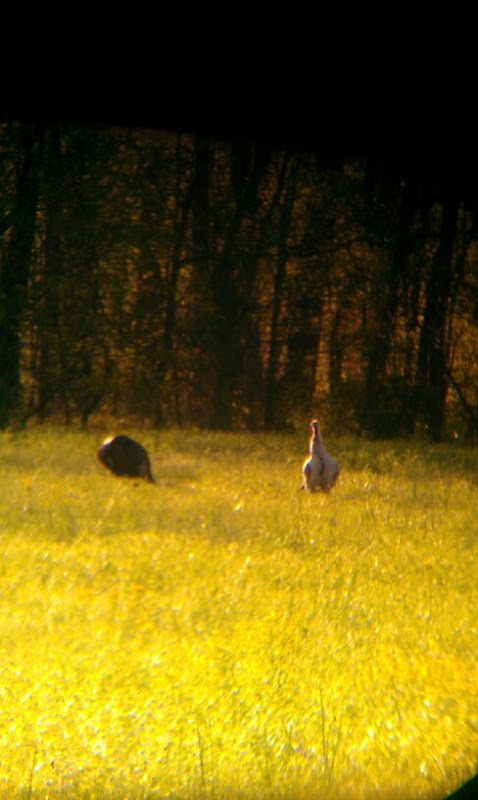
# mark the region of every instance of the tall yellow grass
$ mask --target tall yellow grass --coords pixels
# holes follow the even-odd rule
[[[339,482],[328,496],[300,492],[300,467],[308,448],[302,437],[127,431],[148,447],[157,486],[112,476],[94,460],[101,435],[41,428],[0,438],[0,798],[133,799],[290,800],[442,797],[475,771],[478,758],[477,656],[478,560],[478,453],[463,448],[341,439],[326,442],[343,466]]]

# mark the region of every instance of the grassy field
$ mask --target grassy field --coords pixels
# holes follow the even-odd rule
[[[343,466],[339,482],[328,496],[300,493],[300,467],[307,452],[307,438],[126,430],[148,448],[158,486],[113,477],[95,459],[95,451],[108,430],[85,433],[39,429],[0,436],[0,799],[111,800],[314,800],[320,798],[442,798],[475,772],[478,759],[478,452],[469,449],[404,442],[368,443],[355,439],[324,440]]]

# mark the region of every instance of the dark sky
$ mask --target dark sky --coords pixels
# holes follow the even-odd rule
[[[421,169],[453,188],[458,186],[468,195],[478,196],[478,148],[476,143],[472,104],[419,86],[414,93],[392,85],[370,86],[351,83],[345,88],[326,81],[284,82],[282,74],[275,80],[272,72],[269,81],[245,79],[244,83],[231,85],[225,80],[224,85],[190,84],[173,81],[159,84],[154,91],[94,94],[88,93],[32,96],[5,103],[0,110],[0,118],[115,126],[144,127],[178,131],[203,132],[220,139],[241,138],[265,140],[278,147],[296,147],[316,152],[331,159],[358,156],[371,156],[391,160],[409,160],[415,168]]]

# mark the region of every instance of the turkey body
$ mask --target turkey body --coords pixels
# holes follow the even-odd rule
[[[310,440],[310,455],[304,463],[302,471],[303,477],[303,481],[302,488],[314,492],[321,490],[327,492],[331,489],[338,477],[340,470],[338,462],[334,457],[327,452],[323,443],[319,424],[317,420],[313,420],[310,424],[312,434]]]
[[[142,445],[126,435],[120,434],[104,441],[97,452],[97,457],[100,462],[115,475],[120,476],[139,477],[144,479],[149,482],[155,482],[151,471],[150,459],[147,452]]]

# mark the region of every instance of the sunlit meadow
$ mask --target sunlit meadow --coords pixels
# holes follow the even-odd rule
[[[321,798],[441,798],[472,775],[478,762],[478,453],[468,448],[401,442],[373,443],[323,435],[343,469],[331,494],[311,496],[300,490],[300,468],[307,451],[307,424],[305,437],[124,430],[148,447],[157,486],[112,476],[94,459],[102,437],[120,430],[78,432],[42,429],[0,435],[0,701],[0,795],[1,799],[224,800],[313,800]]]

